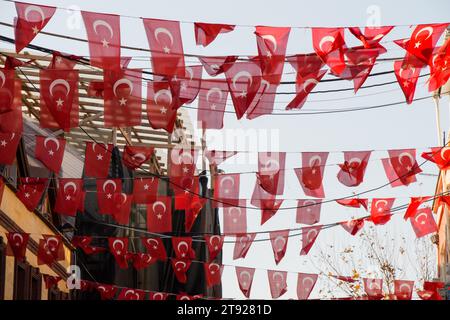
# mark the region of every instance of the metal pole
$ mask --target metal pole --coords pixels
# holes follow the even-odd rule
[[[440,123],[440,117],[439,100],[439,96],[435,95],[433,98],[435,104],[436,110],[436,117],[437,135],[437,139],[438,143],[437,146],[442,146],[442,133]]]

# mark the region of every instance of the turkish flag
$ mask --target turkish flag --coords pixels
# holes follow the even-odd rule
[[[230,207],[228,206],[223,208],[223,234],[231,235],[234,234],[242,234],[247,232],[247,218],[245,204],[246,204],[245,200],[241,200],[238,204],[243,207]]]
[[[438,282],[424,281],[423,287],[423,291],[418,291],[419,297],[423,300],[443,300],[443,299],[440,295],[438,290],[444,288],[446,283],[442,282]]]
[[[18,2],[15,2],[16,9],[18,17],[14,21],[14,28],[16,51],[18,53],[30,43],[41,30],[45,27],[56,11],[55,7]]]
[[[343,222],[340,223],[343,228],[352,235],[354,236],[355,235],[363,228],[364,224],[364,219],[353,219],[355,220],[350,220]]]
[[[272,245],[272,249],[273,251],[276,264],[278,265],[279,263],[283,258],[286,252],[287,245],[289,238],[289,230],[279,230],[281,231],[276,231],[270,232],[270,240]]]
[[[145,163],[150,159],[154,152],[154,147],[137,146],[133,146],[125,145],[123,153],[123,162],[125,166],[131,170],[134,170],[141,167]]]
[[[240,120],[250,106],[260,87],[261,81],[261,68],[257,63],[250,61],[246,61],[244,62],[235,62],[229,69],[225,71],[226,78],[236,114],[237,118]]]
[[[416,214],[410,220],[412,226],[417,238],[420,238],[428,234],[438,232],[438,228],[434,219],[431,208],[428,207],[417,210]]]
[[[41,95],[40,104],[41,113],[40,122],[40,126],[44,128],[61,129],[65,131],[70,131],[70,128],[77,127],[79,122],[79,108],[78,85],[79,77],[78,70],[44,69],[39,72],[40,78],[40,91]]]
[[[355,94],[364,83],[368,77],[374,66],[377,58],[379,54],[379,50],[375,49],[367,49],[363,47],[354,47],[352,48],[347,48],[345,51],[345,55],[348,59],[345,70],[338,76],[341,78],[347,80],[353,80]]]
[[[144,290],[128,288],[122,288],[117,298],[117,300],[133,301],[140,300],[144,300],[145,298],[145,292]]]
[[[101,214],[112,215],[115,210],[115,194],[122,194],[122,183],[121,179],[96,179],[97,192],[98,212]]]
[[[112,153],[113,145],[111,144],[98,144],[94,142],[86,142],[85,155],[84,171],[84,175],[88,177],[106,178],[108,175]]]
[[[405,213],[404,218],[405,220],[409,218],[411,218],[415,216],[419,207],[424,203],[431,199],[431,197],[430,196],[427,196],[423,197],[411,197],[410,203]]]
[[[296,76],[297,80],[299,78],[303,79],[306,76],[312,74],[319,74],[319,72],[324,65],[324,63],[320,57],[315,53],[310,53],[308,54],[299,54],[287,57],[286,59],[291,65],[295,70],[297,74]]]
[[[251,200],[252,205],[261,209],[261,225],[266,222],[276,214],[283,202],[283,199],[276,199],[276,196],[267,192],[262,188],[258,182],[255,185]]]
[[[220,201],[216,204],[219,206],[228,206],[237,205],[239,202],[240,178],[240,174],[220,174],[215,176],[214,183],[214,198]]]
[[[206,150],[205,152],[205,156],[208,160],[211,165],[219,166],[217,165],[219,165],[229,158],[237,154],[239,152],[235,151],[224,151],[210,150]]]
[[[321,80],[327,72],[326,70],[320,70],[320,71],[308,74],[301,77],[297,76],[296,81],[296,95],[289,103],[286,107],[286,110],[297,109],[301,109],[305,103],[309,94]]]
[[[258,152],[258,168],[257,177],[259,185],[266,191],[274,195],[282,195],[284,192],[285,166],[286,152]]]
[[[205,47],[209,45],[220,33],[227,33],[233,31],[235,27],[234,25],[220,24],[216,24],[204,23],[194,22],[194,28],[196,43],[197,45],[201,45]]]
[[[74,236],[71,242],[74,247],[82,249],[82,250],[86,255],[90,255],[98,253],[106,252],[106,248],[102,247],[95,247],[91,245],[93,238],[90,236]]]
[[[104,73],[104,127],[129,127],[138,126],[141,124],[142,116],[142,70],[136,69],[118,69],[114,70],[106,70]]]
[[[431,152],[423,152],[421,156],[425,159],[432,162],[436,164],[440,170],[446,170],[450,168],[450,147],[434,147],[436,148],[431,148]]]
[[[294,169],[297,176],[305,194],[305,195],[314,197],[319,198],[324,198],[325,196],[322,184],[322,181],[325,167],[328,154],[327,152],[302,152],[302,168],[298,168]]]
[[[394,69],[395,75],[400,86],[405,96],[407,104],[411,104],[413,102],[417,81],[420,74],[421,69],[410,64],[405,64],[405,60],[399,60],[394,62]]]
[[[383,293],[382,289],[383,285],[383,279],[382,279],[363,278],[364,285],[364,289],[370,300],[378,300],[382,298],[383,297]]]
[[[89,45],[90,57],[90,65],[106,70],[116,70],[120,69],[121,44],[120,29],[120,16],[118,15],[81,11],[85,26]]]
[[[320,216],[322,200],[320,199],[301,199],[297,201],[296,223],[311,225],[318,223],[320,220]]]
[[[172,245],[174,250],[175,256],[179,259],[195,259],[195,252],[192,247],[192,238],[190,237],[172,237]]]
[[[317,281],[318,276],[317,274],[299,273],[298,272],[297,287],[297,296],[299,300],[307,300],[315,285]]]
[[[145,247],[147,251],[151,256],[160,260],[161,261],[165,261],[167,258],[167,254],[163,243],[161,239],[162,238],[155,237],[151,238],[141,238],[142,242]]]
[[[287,44],[290,32],[290,27],[278,27],[256,26],[254,32],[256,36],[258,49],[259,59],[261,66],[263,79],[267,81],[270,84],[278,85],[280,83],[284,65]]]
[[[207,285],[208,289],[209,288],[215,285],[220,285],[221,283],[221,278],[223,270],[223,266],[216,263],[203,263],[205,276]]]
[[[73,70],[78,61],[82,58],[81,57],[56,51],[52,51],[52,59],[49,65],[48,69],[56,69],[69,70]]]
[[[428,87],[429,92],[433,92],[445,84],[449,80],[450,76],[450,65],[449,67],[450,59],[450,38],[445,41],[443,45],[437,49],[435,53],[434,52],[432,56],[429,63],[430,71],[430,75]]]
[[[7,79],[8,75],[8,70],[5,75],[5,69],[0,69],[0,77],[2,81],[2,85],[0,87],[0,132],[10,132],[21,133],[23,130],[22,100],[22,92],[21,94],[22,83],[20,79],[17,79],[9,84]],[[5,77],[5,81],[3,81],[3,74]]]
[[[135,270],[140,270],[144,269],[153,264],[158,260],[157,258],[153,257],[148,253],[135,253],[133,256],[132,260],[133,262],[133,266]]]
[[[272,114],[274,106],[278,85],[270,84],[267,80],[263,79],[261,81],[260,87],[255,97],[249,107],[246,115],[247,119],[251,120],[264,115]]]
[[[58,182],[59,187],[57,192],[54,210],[57,213],[64,215],[72,216],[75,217],[82,197],[83,182],[82,179],[60,178]]]
[[[170,79],[170,83],[172,87],[179,91],[178,97],[181,104],[191,104],[196,98],[198,94],[201,87],[202,79],[202,74],[203,68],[200,64],[195,66],[187,66],[183,69],[186,74],[182,77],[175,76]]]
[[[402,280],[394,280],[394,295],[396,296],[397,300],[411,300],[414,287],[414,281]]]
[[[360,208],[363,207],[366,211],[368,208],[368,199],[364,198],[365,199],[359,198],[342,198],[344,199],[340,199],[334,200],[339,204],[348,207],[356,208]]]
[[[14,108],[14,101],[16,96],[19,95],[21,96],[21,90],[16,86],[15,71],[14,69],[8,69],[4,68],[0,70],[0,78],[1,82],[0,91],[0,115],[12,111]]]
[[[287,271],[286,271],[267,270],[268,280],[272,299],[276,299],[278,298],[287,292],[287,281],[286,283],[287,275]]]
[[[358,151],[354,152],[344,152],[344,164],[339,164],[340,170],[337,175],[338,180],[344,185],[348,187],[354,187],[360,185],[363,181],[366,168],[370,157],[371,151]]]
[[[238,56],[212,56],[208,57],[204,56],[198,58],[199,60],[202,64],[205,70],[210,76],[214,77],[228,70],[234,63],[237,60]]]
[[[315,51],[319,56],[330,68],[333,73],[339,75],[343,72],[345,68],[344,49],[345,45],[344,36],[344,28],[312,28],[313,47]]]
[[[110,253],[113,255],[117,263],[121,269],[127,269],[128,267],[127,257],[128,255],[128,241],[129,241],[128,237],[108,237],[108,241]]]
[[[165,81],[153,82],[147,82],[147,115],[150,126],[154,129],[163,129],[170,133],[172,132],[174,127],[177,116],[177,110],[181,105],[179,101],[178,94],[173,93],[169,82]]]
[[[255,272],[255,268],[239,267],[235,266],[236,276],[237,277],[239,286],[241,291],[246,298],[250,298],[251,286],[252,288],[253,277]]]
[[[236,235],[236,237],[235,244],[233,254],[233,260],[235,260],[241,258],[245,258],[256,236],[256,233],[247,233],[245,234]]]
[[[167,196],[158,196],[154,202],[147,205],[147,230],[150,232],[161,233],[172,232],[172,198]]]
[[[373,26],[368,26],[364,28],[364,32],[363,33],[359,27],[349,27],[348,30],[357,38],[362,42],[364,48],[369,49],[378,49],[380,54],[387,52],[387,51],[380,43],[380,41],[395,27],[391,26],[381,26],[377,27]]]
[[[52,266],[54,262],[64,260],[64,250],[61,236],[57,235],[41,235],[45,239],[40,239],[38,248],[37,257],[37,261],[38,265],[47,264],[48,266]]]
[[[36,178],[28,177],[26,178],[20,178],[20,184],[16,194],[18,198],[25,206],[29,211],[34,211],[37,207],[41,200],[43,194],[46,188],[48,179],[44,178]]]
[[[443,23],[441,24],[423,24],[417,25],[412,34],[408,43],[405,48],[409,53],[427,65],[429,63],[433,53],[434,48],[437,42],[447,27],[449,23]]]
[[[96,288],[100,295],[102,301],[103,300],[112,300],[115,296],[119,288],[114,285],[102,284],[97,284]]]
[[[190,232],[198,216],[206,203],[206,199],[201,197],[196,194],[190,193],[189,192],[179,197],[184,197],[185,206],[184,204],[185,218],[185,232]],[[194,192],[198,194],[198,191]]]
[[[171,149],[169,154],[170,168],[170,177],[193,177],[195,171],[198,153],[195,149],[179,147]]]
[[[43,276],[45,287],[48,290],[54,287],[57,287],[58,283],[62,280],[62,278],[58,276],[52,276],[47,274],[43,274]]]
[[[149,300],[167,300],[168,296],[168,294],[167,293],[159,292],[149,292]]]
[[[24,261],[26,255],[26,251],[30,236],[30,234],[28,233],[12,232],[7,232],[6,235],[8,241],[7,246],[6,254],[9,256],[13,256],[19,261]]]
[[[209,254],[209,258],[208,261],[212,261],[217,257],[219,253],[221,253],[224,241],[224,236],[218,235],[205,235],[205,240],[208,250]]]
[[[308,227],[305,227],[301,228],[302,242],[302,246],[301,250],[300,255],[307,255],[310,250],[315,242],[321,230],[322,226],[312,226]]]
[[[171,259],[172,267],[173,269],[178,282],[183,283],[183,284],[187,282],[187,277],[186,273],[189,269],[191,264],[191,260],[181,259]]]
[[[180,29],[180,25],[178,21],[174,21],[154,19],[143,19],[144,26],[148,40],[151,52],[152,70],[155,75],[174,77],[172,76],[183,77],[185,73],[184,71],[185,65],[182,40]]]
[[[371,203],[370,216],[369,220],[373,222],[374,224],[378,225],[382,225],[389,221],[391,217],[391,209],[395,200],[395,198],[374,198]]]
[[[417,163],[416,158],[416,149],[402,149],[400,150],[389,150],[390,164],[396,175],[401,183],[406,186],[411,183],[416,181],[415,175],[422,171]]]
[[[199,94],[197,113],[197,118],[200,123],[202,128],[207,129],[222,129],[223,127],[224,112],[226,107],[226,103],[228,96],[228,85],[223,79],[217,80],[211,80],[203,80]]]
[[[58,175],[62,164],[66,142],[66,140],[62,138],[57,138],[50,136],[47,137],[43,136],[36,136],[35,153],[35,157],[43,163],[48,169]]]
[[[128,225],[129,223],[133,196],[123,193],[114,193],[113,195],[114,207],[113,205],[112,215],[113,219],[119,224],[124,225]]]
[[[16,154],[19,142],[21,141],[21,133],[7,132],[0,132],[0,165],[9,165],[13,164],[13,163],[16,158]]]
[[[133,178],[133,202],[136,204],[149,204],[156,201],[158,190],[159,179],[155,177],[148,178]]]

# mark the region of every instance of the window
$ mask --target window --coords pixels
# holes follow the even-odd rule
[[[3,240],[3,237],[0,237],[0,300],[4,300],[4,293],[6,278],[6,245]]]
[[[29,296],[29,266],[27,262],[18,262],[17,259],[15,263],[14,282],[14,292],[13,296],[14,300],[27,300]]]
[[[38,268],[35,268],[30,266],[30,286],[29,291],[30,289],[29,295],[29,299],[32,300],[40,300],[41,298],[41,292],[42,278]]]

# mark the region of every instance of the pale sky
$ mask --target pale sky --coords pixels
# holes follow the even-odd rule
[[[394,44],[393,40],[409,37],[413,29],[408,24],[447,22],[450,4],[447,0],[435,1],[288,1],[284,0],[270,1],[253,0],[203,1],[63,1],[29,0],[33,2],[78,10],[93,11],[139,17],[218,23],[239,24],[235,31],[220,36],[207,48],[196,46],[192,23],[181,24],[185,53],[208,55],[257,55],[253,25],[283,26],[363,26],[378,20],[380,25],[401,25],[382,40],[389,51],[381,58],[404,57],[404,51]],[[418,155],[427,148],[437,144],[435,109],[431,98],[408,105],[404,104],[374,110],[332,114],[276,116],[265,116],[251,121],[245,120],[237,121],[233,114],[225,114],[224,131],[208,131],[209,149],[244,150],[252,151],[250,159],[243,153],[220,167],[227,172],[257,171],[255,151],[332,151],[327,162],[333,165],[342,162],[343,155],[336,151],[379,150],[417,148]],[[266,269],[293,271],[288,276],[288,291],[282,298],[296,298],[296,272],[317,273],[315,255],[318,247],[325,248],[326,244],[334,243],[341,248],[358,242],[340,227],[322,231],[308,256],[299,256],[301,238],[290,237],[285,258],[277,267],[274,262],[271,246],[269,241],[254,243],[245,260],[232,261],[232,245],[225,245],[223,264],[261,268],[255,274],[251,298],[270,299]],[[308,111],[368,106],[405,100],[398,83],[369,89],[362,89],[355,95],[350,91],[339,93],[311,94],[303,109]],[[326,167],[324,185],[327,198],[343,197],[379,186],[388,182],[379,159],[387,157],[387,151],[372,152],[364,183],[355,188],[348,188],[336,182],[337,166]],[[366,197],[398,197],[394,206],[406,204],[409,196],[433,195],[437,177],[421,175],[416,183],[408,187],[393,188],[389,187],[367,194]],[[83,22],[77,12],[58,10],[44,30],[69,36],[86,38]],[[295,210],[282,210],[262,227],[259,226],[260,214],[258,210],[248,210],[248,231],[275,230],[301,227],[295,221]],[[141,21],[137,18],[121,17],[122,45],[148,48],[147,38]],[[52,38],[41,34],[32,43],[56,50],[85,56],[89,54],[87,44]],[[321,223],[329,223],[365,215],[365,212],[347,208],[331,203],[322,206]],[[306,29],[292,29],[286,54],[307,53],[312,51],[311,32]],[[394,237],[406,236],[411,245],[411,251],[415,236],[409,223],[405,223],[399,214],[384,228]],[[223,278],[223,296],[227,298],[243,298],[235,278],[234,268],[225,267]],[[305,198],[293,170],[286,170],[285,199]],[[148,52],[122,50],[122,55],[135,56],[129,67],[151,68]],[[243,174],[241,178],[241,198],[250,198],[255,181],[255,174]],[[16,14],[14,4],[1,1],[0,21],[11,23]],[[441,99],[441,127],[446,131],[449,126],[448,97]],[[315,90],[322,90],[353,87],[351,82],[339,81],[319,84]],[[300,153],[288,153],[286,168],[301,167]],[[395,75],[388,75],[368,78],[365,85],[395,80]],[[415,98],[429,95],[424,84],[425,78],[419,78]],[[393,70],[393,62],[380,62],[371,72]],[[291,96],[277,96],[275,109],[284,109]],[[406,271],[400,278],[414,280],[416,275],[404,260]],[[437,174],[436,166],[429,164],[423,166],[424,173]],[[292,80],[293,69],[286,64],[284,80]],[[346,32],[347,46],[359,44],[350,33]],[[11,28],[0,26],[0,34],[13,37]],[[294,91],[293,85],[281,85],[279,91]],[[316,297],[321,284],[320,279],[310,297]],[[188,110],[195,127],[196,110]],[[197,64],[196,58],[186,58],[187,64]],[[296,201],[285,201],[284,206],[293,207]],[[233,110],[229,97],[227,110]],[[2,43],[2,48],[13,48],[8,44]],[[250,139],[252,135],[261,137],[254,141]]]

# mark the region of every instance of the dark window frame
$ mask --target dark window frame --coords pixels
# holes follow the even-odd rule
[[[4,300],[5,287],[6,281],[6,244],[4,241],[3,237],[0,236],[0,300]]]
[[[30,264],[26,261],[19,261],[15,258],[14,273],[14,279],[13,300],[28,300],[30,295]],[[23,280],[21,284],[24,287],[19,287],[19,272],[23,272]]]
[[[42,276],[40,272],[39,268],[35,268],[31,266],[29,268],[30,278],[29,299],[30,300],[41,300],[42,296]]]

